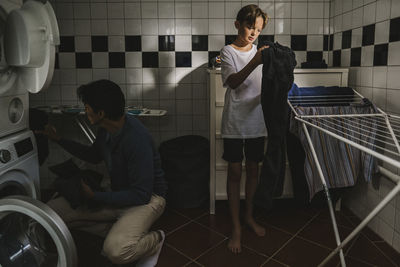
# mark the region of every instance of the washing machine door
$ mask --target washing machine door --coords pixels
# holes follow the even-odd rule
[[[77,256],[76,249],[71,234],[62,220],[54,211],[45,204],[39,201],[26,196],[11,196],[0,199],[0,266],[5,267],[23,266],[36,267],[50,266],[67,267],[72,267],[77,266]]]
[[[2,43],[0,47],[2,55],[0,58],[0,69],[1,73],[0,86],[0,94],[11,89],[27,90],[32,93],[36,93],[49,86],[53,75],[55,62],[55,48],[60,42],[58,27],[54,11],[49,2],[38,1],[34,0],[28,0],[19,8],[15,8],[11,10],[2,10],[6,17],[2,27],[0,20],[0,35]],[[3,9],[7,9],[5,3],[10,0],[2,0]]]

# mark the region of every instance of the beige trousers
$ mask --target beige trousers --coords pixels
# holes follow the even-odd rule
[[[105,237],[103,248],[103,252],[114,264],[125,264],[153,254],[159,249],[161,235],[156,231],[148,232],[152,224],[160,217],[164,210],[166,202],[164,198],[157,195],[153,195],[149,203],[145,205],[123,208],[118,208],[106,207],[99,210],[93,211],[85,207],[79,207],[76,209],[72,209],[68,202],[64,197],[60,197],[50,200],[47,204],[62,218],[69,228],[75,228]]]

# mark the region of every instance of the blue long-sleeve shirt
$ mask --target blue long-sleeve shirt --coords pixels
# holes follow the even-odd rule
[[[128,114],[127,113],[125,123],[122,129],[115,134],[111,134],[101,127],[99,130],[95,141],[92,146],[87,146],[70,140],[62,139],[58,142],[63,148],[73,155],[85,161],[92,163],[98,163],[104,160],[108,169],[111,180],[111,192],[94,192],[94,200],[106,204],[118,206],[131,206],[147,204],[150,200],[152,193],[165,197],[167,186],[164,177],[164,173],[161,167],[161,160],[158,152],[155,148],[151,135],[139,120]]]

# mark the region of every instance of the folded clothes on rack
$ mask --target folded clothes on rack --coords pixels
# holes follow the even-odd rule
[[[339,140],[322,132],[315,128],[311,127],[308,130],[319,160],[328,188],[338,188],[351,186],[355,185],[358,177],[364,177],[366,181],[370,181],[374,174],[378,172],[377,162],[374,157]],[[376,108],[369,102],[365,102],[362,97],[358,97],[362,101],[356,105],[350,105],[353,100],[347,102],[343,100],[339,103],[334,103],[328,99],[326,101],[318,100],[316,105],[311,102],[313,101],[305,100],[306,104],[302,104],[299,100],[298,105],[292,104],[298,116],[312,116],[306,120],[343,137],[368,146],[374,150],[375,138],[378,130],[378,126],[376,121],[372,119],[367,119],[358,116],[341,118],[335,115],[367,114],[376,113]],[[323,188],[308,142],[303,130],[301,122],[295,119],[296,115],[292,112],[290,120],[290,132],[294,133],[300,140],[303,146],[306,157],[304,167],[304,171],[308,186],[310,195],[310,199]],[[314,97],[319,97],[319,92],[323,92],[327,90],[319,87]],[[308,89],[303,92],[309,96],[312,89]],[[339,87],[340,92],[345,92],[348,90]],[[301,95],[303,87],[298,91]]]

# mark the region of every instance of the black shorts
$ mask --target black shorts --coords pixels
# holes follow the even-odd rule
[[[262,162],[264,155],[264,151],[265,137],[257,137],[259,138],[241,139],[235,139],[225,138],[223,139],[224,143],[224,152],[222,157],[225,161],[232,162],[241,162],[243,159],[243,149],[245,156],[246,160],[257,162]]]

